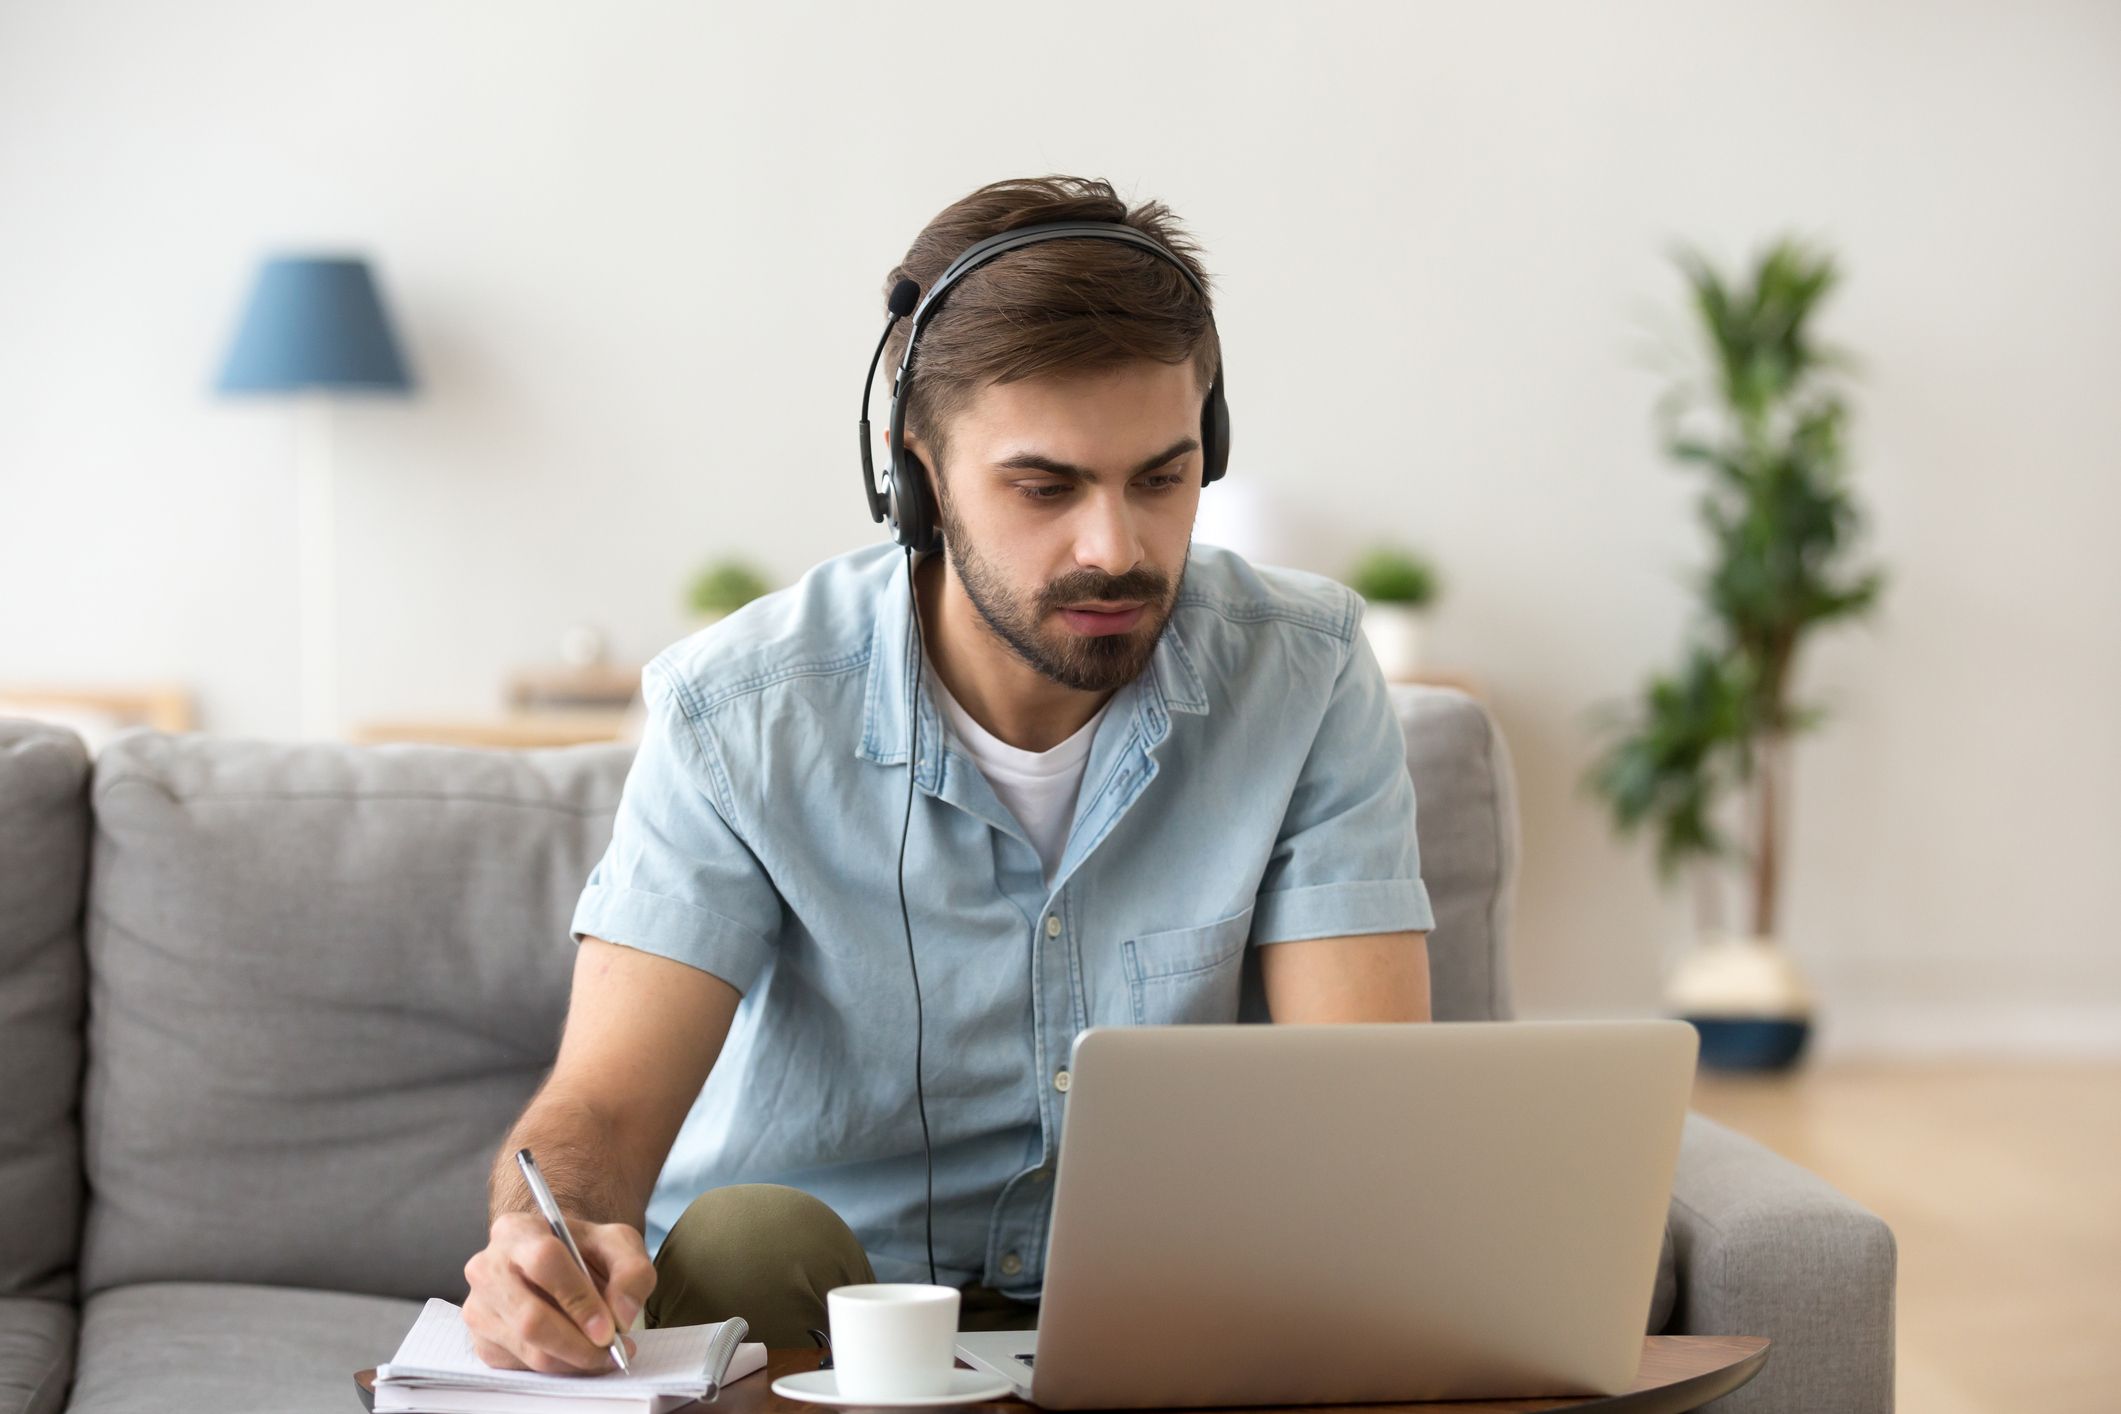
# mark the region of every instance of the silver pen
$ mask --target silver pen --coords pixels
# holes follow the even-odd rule
[[[559,1206],[537,1166],[528,1147],[518,1149],[515,1156],[521,1171],[542,1214],[577,1266],[595,1289],[596,1282],[576,1244]],[[614,1312],[614,1337],[609,1350],[621,1371],[630,1376],[632,1371],[624,1349],[624,1332],[618,1329]]]

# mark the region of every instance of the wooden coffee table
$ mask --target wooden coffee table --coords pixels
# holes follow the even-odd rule
[[[1607,1397],[1508,1399],[1361,1405],[1363,1414],[1405,1410],[1419,1414],[1542,1414],[1546,1411],[1598,1411],[1602,1414],[1684,1414],[1745,1384],[1765,1365],[1771,1341],[1763,1336],[1646,1336],[1637,1383],[1627,1392]],[[820,1414],[820,1406],[785,1399],[772,1393],[770,1384],[784,1375],[817,1369],[824,1353],[813,1349],[769,1350],[767,1368],[725,1386],[718,1400],[685,1406],[682,1414]],[[1013,1398],[953,1407],[971,1414],[1023,1414],[1029,1405]],[[363,1405],[372,1411],[373,1368],[353,1377]],[[1296,1409],[1314,1410],[1322,1406],[1262,1406],[1253,1414],[1283,1414]]]

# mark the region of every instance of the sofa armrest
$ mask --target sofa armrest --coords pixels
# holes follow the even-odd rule
[[[73,1372],[78,1314],[70,1303],[30,1298],[0,1298],[0,1414],[58,1414],[66,1402]]]
[[[1671,1210],[1679,1281],[1670,1334],[1766,1335],[1773,1342],[1766,1365],[1748,1385],[1704,1407],[1725,1414],[1759,1411],[1892,1411],[1894,1399],[1896,1239],[1887,1224],[1806,1169],[1697,1112],[1685,1119]]]

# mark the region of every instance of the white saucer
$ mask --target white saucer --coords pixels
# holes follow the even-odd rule
[[[794,1400],[830,1405],[876,1408],[904,1408],[942,1406],[979,1402],[1014,1395],[1015,1385],[1006,1378],[980,1370],[952,1369],[949,1391],[940,1394],[854,1400],[840,1394],[837,1385],[837,1370],[823,1369],[782,1376],[771,1384],[772,1392]]]

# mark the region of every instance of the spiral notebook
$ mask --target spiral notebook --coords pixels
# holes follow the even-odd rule
[[[486,1364],[475,1352],[459,1306],[431,1297],[390,1360],[375,1370],[374,1410],[379,1414],[395,1411],[432,1411],[436,1414],[666,1414],[694,1401],[715,1399],[723,1385],[764,1367],[766,1346],[742,1339],[749,1332],[744,1320],[628,1331],[637,1346],[630,1377],[614,1365],[607,1373],[570,1375],[499,1369]]]

